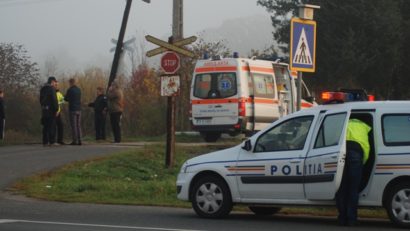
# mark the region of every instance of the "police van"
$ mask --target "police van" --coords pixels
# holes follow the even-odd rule
[[[199,60],[196,64],[193,76],[190,95],[191,113],[190,119],[193,129],[200,132],[207,142],[214,142],[219,139],[222,133],[227,133],[231,135],[236,135],[242,133],[251,134],[264,128],[274,121],[283,116],[295,111],[296,107],[296,92],[295,79],[290,73],[288,69],[288,64],[263,60],[238,58],[236,54],[233,58],[226,58],[214,57],[213,59]],[[312,107],[314,104],[309,92],[304,85],[302,107],[305,108]]]
[[[228,215],[234,204],[246,204],[256,214],[272,214],[279,211],[282,206],[335,205],[335,195],[340,185],[344,169],[346,152],[346,128],[349,119],[356,118],[368,124],[372,129],[369,136],[370,148],[369,158],[363,168],[359,206],[385,208],[392,222],[405,227],[410,227],[410,101],[376,101],[372,102],[354,102],[317,106],[290,114],[274,122],[266,128],[260,131],[238,146],[189,159],[182,165],[177,181],[177,197],[182,200],[191,201],[195,211],[199,216],[214,218]],[[324,94],[329,101],[345,101],[349,94],[337,92]]]

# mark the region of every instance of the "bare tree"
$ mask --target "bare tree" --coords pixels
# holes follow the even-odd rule
[[[40,80],[39,71],[37,63],[31,61],[31,57],[27,54],[27,50],[21,45],[10,43],[0,43],[0,87],[10,89],[15,89],[20,91],[24,91],[32,89],[36,89],[40,85]]]

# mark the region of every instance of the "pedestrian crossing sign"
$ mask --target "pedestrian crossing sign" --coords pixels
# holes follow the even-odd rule
[[[291,23],[291,30],[290,53],[290,66],[291,70],[295,71],[308,72],[315,72],[316,52],[316,22],[312,20],[306,20],[298,18],[292,18]]]

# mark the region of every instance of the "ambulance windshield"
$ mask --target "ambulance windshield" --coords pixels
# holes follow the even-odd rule
[[[235,73],[207,73],[203,74],[197,74],[195,78],[194,91],[194,96],[200,98],[204,99],[225,98],[233,96],[237,94],[237,90],[236,75]]]

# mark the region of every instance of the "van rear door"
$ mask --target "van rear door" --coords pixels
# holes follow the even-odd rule
[[[230,125],[238,123],[238,80],[236,72],[211,72],[207,73],[196,73],[192,86],[192,118],[193,116],[192,122],[194,126],[213,125]]]
[[[253,99],[252,104],[253,111],[251,116],[252,116],[254,123],[254,130],[261,130],[274,121],[279,118],[278,100],[276,86],[275,74],[272,66],[261,66],[259,62],[253,61],[248,61],[248,68],[250,75],[252,81],[248,84],[249,86],[249,91],[250,95]]]

